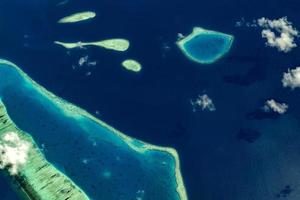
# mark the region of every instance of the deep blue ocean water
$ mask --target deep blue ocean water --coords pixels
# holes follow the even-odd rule
[[[0,0],[0,56],[14,62],[39,83],[59,96],[93,113],[98,110],[101,119],[130,136],[158,145],[169,146],[176,148],[181,157],[182,172],[189,198],[193,200],[256,200],[277,199],[276,195],[287,186],[291,186],[292,192],[287,199],[299,199],[300,136],[299,131],[300,108],[299,103],[300,91],[281,88],[282,73],[290,67],[298,66],[300,62],[300,49],[296,48],[291,52],[286,54],[265,46],[259,30],[244,27],[236,28],[234,23],[243,17],[249,21],[262,17],[277,18],[285,16],[300,30],[299,2],[295,0],[271,0],[255,1],[223,0],[219,1],[139,0],[126,1],[120,0],[70,0],[68,4],[57,8],[55,1],[37,0]],[[234,35],[235,39],[231,50],[224,58],[213,64],[204,66],[189,61],[175,45],[178,33],[190,33],[194,25]],[[69,56],[66,50],[53,44],[54,40],[76,41],[81,40],[98,40],[115,37],[123,37],[129,39],[132,45],[127,53],[118,53],[96,48],[90,48],[86,50],[72,50]],[[288,103],[290,107],[286,115],[276,118],[261,119],[256,115],[248,117],[270,97]],[[95,11],[98,16],[92,21],[70,25],[59,25],[55,22],[64,15],[86,9]],[[216,112],[193,112],[189,100],[204,92],[214,100]],[[90,76],[85,76],[86,69],[73,70],[72,66],[80,57],[86,55],[99,62]],[[123,69],[120,64],[122,60],[129,57],[137,59],[143,64],[143,70],[137,75]],[[252,143],[236,138],[241,129],[259,131],[259,137]]]

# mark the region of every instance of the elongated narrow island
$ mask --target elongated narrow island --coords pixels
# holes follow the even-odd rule
[[[24,198],[30,200],[48,200],[52,199],[61,200],[89,200],[85,193],[74,183],[67,176],[62,173],[45,159],[44,156],[33,140],[29,135],[18,128],[10,118],[7,113],[5,107],[1,101],[0,104],[0,148],[2,153],[0,154],[1,168],[7,169],[11,176],[12,180],[15,180],[20,188]]]
[[[192,32],[192,33],[185,37],[184,36],[180,37],[177,43],[178,46],[187,58],[198,63],[205,64],[209,64],[213,63],[219,59],[227,53],[230,49],[232,45],[234,38],[232,35],[214,31],[204,29],[199,27],[195,27]]]
[[[96,15],[96,13],[89,11],[84,11],[86,12],[81,12],[77,13],[64,17],[57,22],[59,23],[74,23],[87,20],[94,18]]]
[[[130,44],[128,40],[122,39],[118,39],[118,38],[116,39],[109,39],[101,41],[93,42],[83,42],[69,43],[57,41],[54,41],[54,43],[62,46],[68,49],[77,48],[81,48],[85,46],[96,46],[112,50],[119,51],[126,51],[129,47]]]
[[[80,199],[84,200],[88,198],[98,200],[130,200],[135,199],[188,200],[180,169],[180,164],[177,152],[172,148],[155,146],[125,135],[78,107],[54,95],[35,82],[14,64],[5,60],[0,60],[0,98],[7,111],[10,121],[14,123],[17,130],[9,130],[2,132],[12,131],[17,133],[20,138],[33,146],[37,146],[43,150],[43,155],[38,151],[30,150],[27,159],[33,159],[25,163],[20,159],[20,179],[27,181],[23,188],[31,195],[32,191],[46,191],[42,194],[56,195],[56,192],[70,194],[81,194]],[[57,183],[63,187],[58,191],[54,188]],[[43,200],[57,199],[46,196]],[[15,138],[10,135],[5,138]],[[25,135],[25,133],[29,133],[30,137]],[[56,177],[56,173],[61,176]],[[30,185],[29,189],[25,186]],[[40,165],[37,163],[45,163]]]

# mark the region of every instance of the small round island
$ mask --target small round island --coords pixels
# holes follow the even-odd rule
[[[198,63],[205,64],[209,64],[213,63],[219,59],[223,56],[230,50],[234,37],[231,35],[214,31],[204,29],[199,27],[195,27],[192,32],[192,33],[185,37],[180,37],[176,43],[181,50],[189,59]]]
[[[139,72],[142,68],[141,64],[135,60],[129,59],[126,60],[122,62],[122,66],[128,70],[135,72]]]

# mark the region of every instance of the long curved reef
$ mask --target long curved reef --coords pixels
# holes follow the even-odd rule
[[[0,148],[1,152],[0,159],[2,168],[6,169],[13,181],[17,184],[24,199],[35,200],[48,200],[50,199],[63,200],[67,199],[72,200],[90,200],[83,191],[65,175],[47,161],[40,150],[35,143],[33,139],[29,135],[18,128],[11,120],[7,113],[4,105],[0,101]]]
[[[90,199],[129,200],[134,199],[155,200],[187,200],[187,197],[181,174],[178,155],[174,149],[151,145],[127,136],[94,117],[85,111],[69,103],[49,92],[31,79],[15,65],[5,60],[0,60],[0,97],[12,121],[23,131],[29,133],[39,147],[43,149],[44,154],[48,161],[59,169],[67,177],[75,183]]]

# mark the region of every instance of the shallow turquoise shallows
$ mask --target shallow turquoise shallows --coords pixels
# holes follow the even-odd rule
[[[195,27],[190,35],[180,38],[177,42],[177,44],[182,51],[189,59],[198,63],[205,64],[209,64],[213,63],[219,59],[223,56],[230,50],[234,37],[231,35],[213,31],[202,29],[204,28]]]
[[[92,200],[131,200],[140,198],[146,200],[186,200],[187,198],[181,175],[178,156],[175,150],[171,148],[165,148],[151,145],[129,137],[123,134],[97,119],[85,111],[65,101],[44,89],[32,80],[15,65],[4,60],[0,60],[0,96],[7,109],[8,113],[17,126],[31,135],[43,151],[47,159],[75,182]]]

